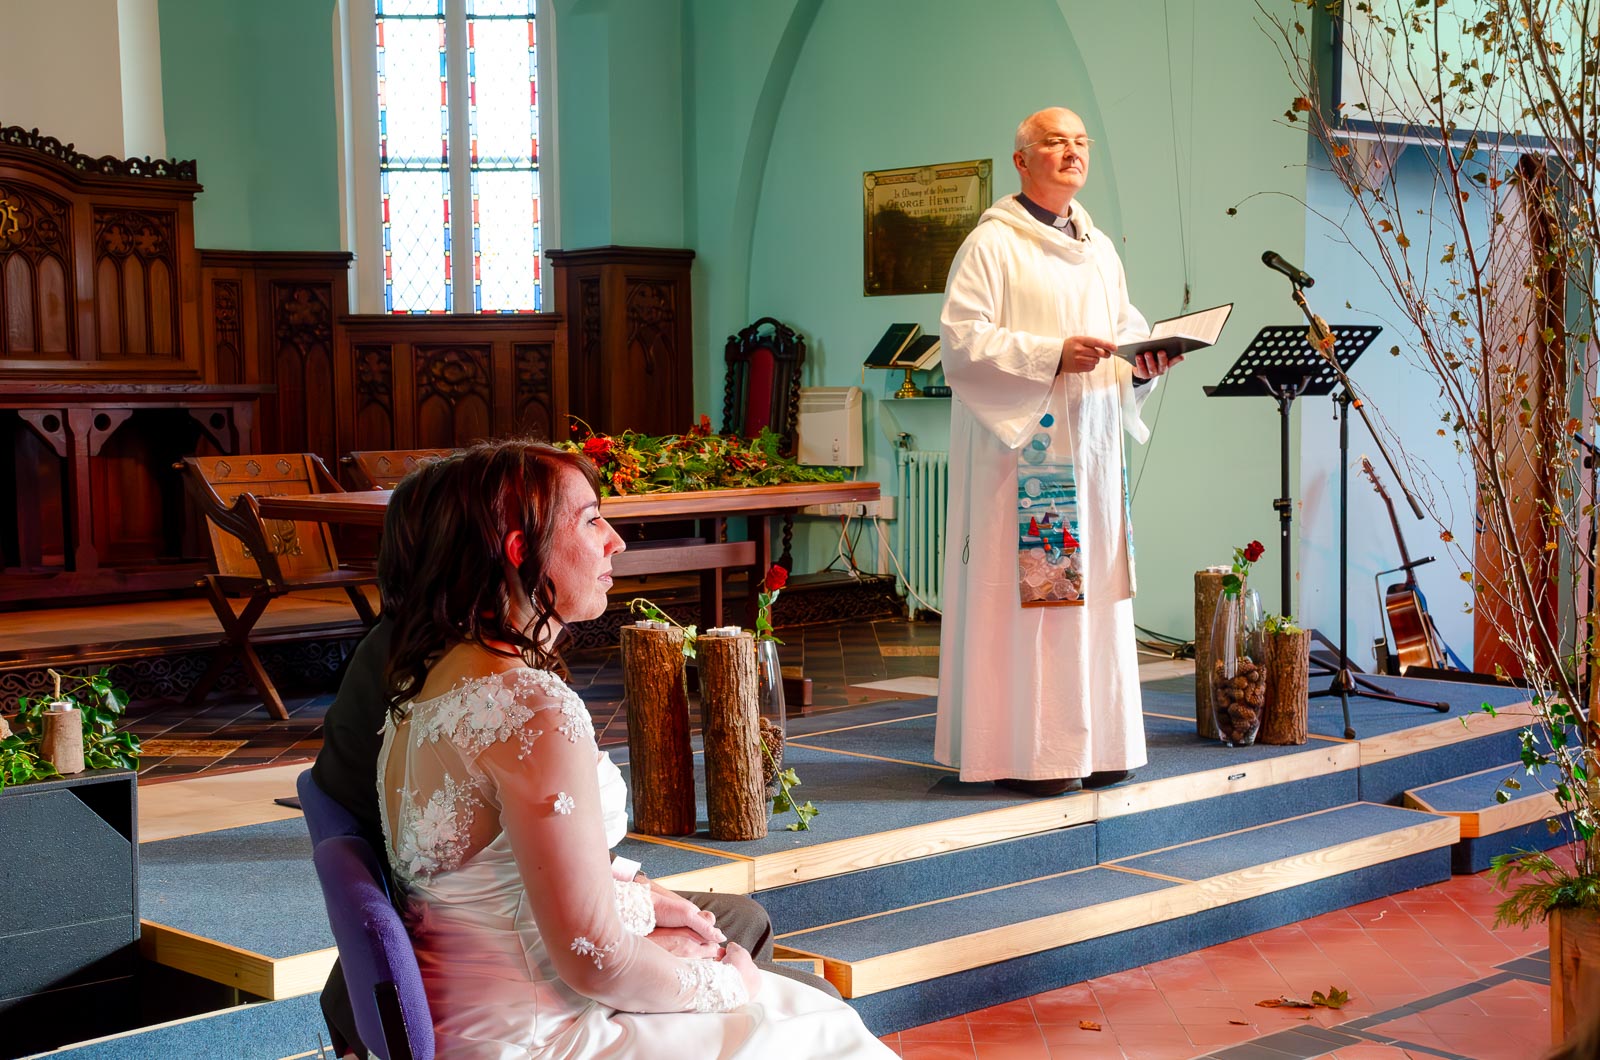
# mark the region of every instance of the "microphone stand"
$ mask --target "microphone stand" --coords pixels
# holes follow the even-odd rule
[[[1348,491],[1349,411],[1352,406],[1360,413],[1370,435],[1417,518],[1422,519],[1424,514],[1416,498],[1407,488],[1387,450],[1374,429],[1361,401],[1355,394],[1354,387],[1334,353],[1335,338],[1325,322],[1311,310],[1299,281],[1291,276],[1292,297],[1309,322],[1308,341],[1329,363],[1340,384],[1333,398],[1338,406],[1340,470],[1339,511],[1339,610],[1338,667],[1328,688],[1310,695],[1311,699],[1335,694],[1339,697],[1343,713],[1345,739],[1357,737],[1350,716],[1349,698],[1351,694],[1449,712],[1448,703],[1425,701],[1393,694],[1355,676],[1350,669],[1347,651],[1348,573]]]

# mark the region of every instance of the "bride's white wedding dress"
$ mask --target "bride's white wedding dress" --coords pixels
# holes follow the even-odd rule
[[[572,690],[546,670],[517,669],[464,683],[442,696],[412,702],[407,722],[387,725],[378,773],[385,839],[432,1012],[439,1060],[543,1057],[578,1058],[877,1057],[893,1055],[868,1032],[852,1008],[818,990],[766,971],[753,1001],[736,969],[721,962],[675,958],[644,938],[655,926],[649,885],[612,880],[608,849],[626,830],[626,786],[609,756],[598,751],[586,708]]]

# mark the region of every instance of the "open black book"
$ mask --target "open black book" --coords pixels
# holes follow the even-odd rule
[[[1230,303],[1224,305],[1160,321],[1152,326],[1150,338],[1117,346],[1116,355],[1131,361],[1140,353],[1164,351],[1171,355],[1186,354],[1194,350],[1215,345],[1234,305]]]

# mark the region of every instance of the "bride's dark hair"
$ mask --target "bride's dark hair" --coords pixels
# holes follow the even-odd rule
[[[385,681],[390,712],[399,720],[405,713],[403,706],[424,684],[430,664],[456,643],[473,642],[498,653],[519,655],[534,667],[549,668],[555,663],[554,642],[560,631],[554,589],[547,567],[555,536],[563,470],[576,469],[598,494],[598,478],[587,458],[530,440],[506,440],[478,444],[418,469],[401,483],[387,511],[379,561],[379,579],[386,591],[385,614],[395,624]],[[503,550],[506,536],[514,530],[522,530],[528,543],[521,565],[512,573]],[[510,618],[514,597],[528,599],[534,617],[520,629]],[[511,646],[509,651],[488,645],[488,640]]]

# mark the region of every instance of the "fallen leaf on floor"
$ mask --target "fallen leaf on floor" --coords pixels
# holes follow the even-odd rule
[[[1098,1032],[1102,1030],[1101,1024],[1087,1019],[1080,1019],[1079,1024],[1080,1029]]]
[[[1312,995],[1312,1001],[1315,1005],[1335,1009],[1339,1009],[1349,1002],[1350,998],[1348,992],[1331,985],[1326,995],[1319,991],[1314,991]]]
[[[1257,1002],[1257,1007],[1272,1008],[1288,1007],[1293,1008],[1311,1008],[1315,1007],[1312,1002],[1300,999],[1295,999],[1284,996],[1273,999],[1267,999]]]
[[[1247,1026],[1251,1025],[1247,1021],[1230,1019],[1228,1024],[1239,1026]]]

